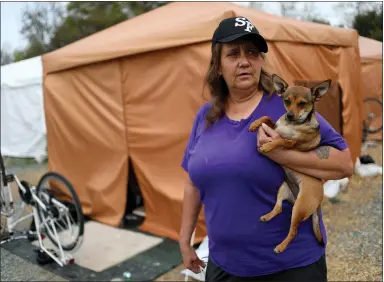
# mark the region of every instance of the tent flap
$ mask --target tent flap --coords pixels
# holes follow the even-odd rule
[[[128,159],[122,102],[121,78],[118,60],[108,63],[92,65],[79,69],[51,75],[45,78],[44,85],[45,104],[49,165],[49,169],[60,173],[69,179],[78,194],[84,209],[84,213],[104,223],[117,226],[124,215],[124,209],[126,202],[128,171]]]
[[[125,58],[122,62],[122,71],[123,91],[127,137],[127,143],[137,179],[143,195],[146,214],[145,222],[141,228],[146,231],[176,239],[180,228],[185,179],[187,174],[180,167],[186,144],[196,111],[205,101],[203,97],[203,79],[209,62],[210,50],[208,44],[204,43],[195,45],[148,53],[132,57]],[[205,230],[203,218],[201,216],[198,225],[197,240],[202,240]],[[142,76],[137,74],[146,74]]]

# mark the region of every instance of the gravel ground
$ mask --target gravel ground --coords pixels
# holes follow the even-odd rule
[[[328,277],[329,281],[382,281],[383,251],[383,195],[382,176],[367,177],[363,178],[355,174],[352,178],[348,187],[348,191],[339,195],[340,202],[333,204],[329,202],[325,202],[323,206],[324,220],[327,230],[329,241],[327,255],[328,271]],[[372,157],[378,165],[382,165],[382,143],[375,148],[371,148],[363,153],[373,156]]]
[[[36,265],[30,263],[11,253],[4,248],[0,248],[1,264],[1,270],[0,281],[68,281],[58,276]]]

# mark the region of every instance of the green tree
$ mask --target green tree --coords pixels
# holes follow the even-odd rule
[[[13,54],[14,62],[21,61],[25,59],[29,58],[26,54],[24,50],[20,50],[16,49],[17,50],[14,50]]]
[[[7,45],[3,45],[1,48],[1,66],[12,63],[13,62],[13,58],[12,54],[9,50],[9,47]]]
[[[293,18],[297,18],[299,14],[299,12],[297,8],[297,2],[279,2],[280,6],[280,12],[281,16],[286,17]]]
[[[63,3],[42,3],[31,8],[29,7],[23,12],[23,26],[21,30],[22,35],[27,39],[27,47],[23,50],[16,50],[14,53],[15,60],[21,60],[44,54],[62,47],[110,27],[128,19],[159,7],[170,2],[156,1],[145,1],[143,2],[69,2],[65,7]]]
[[[314,2],[307,2],[302,5],[304,5],[301,14],[301,20],[318,23],[324,24],[331,25],[329,21],[325,19],[324,19],[318,14],[318,10]]]
[[[381,10],[382,12],[382,2],[367,2],[358,1],[354,2],[339,2],[335,5],[335,9],[340,16],[341,21],[343,22],[338,26],[342,27],[353,28],[353,24],[354,20],[357,15],[363,14],[368,11],[372,11]]]
[[[130,3],[120,2],[70,2],[67,7],[67,15],[62,24],[55,30],[50,43],[52,49],[56,49],[79,40],[100,31],[126,20],[131,16],[124,6]]]
[[[15,61],[23,60],[29,58],[41,55],[50,51],[52,51],[50,44],[51,39],[55,31],[61,23],[64,17],[64,5],[59,2],[47,2],[43,3],[32,3],[32,5],[27,5],[23,12],[22,20],[23,24],[20,32],[27,41],[27,46],[22,50],[15,50],[14,55]]]
[[[353,21],[353,28],[358,31],[359,35],[380,41],[382,41],[383,37],[382,25],[383,21],[383,12],[381,6],[381,10],[377,11],[373,10],[369,11],[366,11],[356,15]]]

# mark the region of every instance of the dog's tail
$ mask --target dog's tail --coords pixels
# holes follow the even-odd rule
[[[322,208],[318,207],[316,213],[315,211],[312,215],[312,221],[313,229],[315,236],[320,243],[323,244],[323,239],[320,227],[320,223],[319,214],[321,209]]]

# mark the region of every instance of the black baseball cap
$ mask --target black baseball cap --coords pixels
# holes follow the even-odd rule
[[[222,20],[219,25],[216,29],[213,35],[212,40],[212,47],[219,42],[224,43],[228,43],[235,40],[240,38],[253,41],[260,51],[264,53],[268,53],[268,46],[265,39],[260,34],[256,27],[245,17],[237,16],[239,17],[233,17]]]

